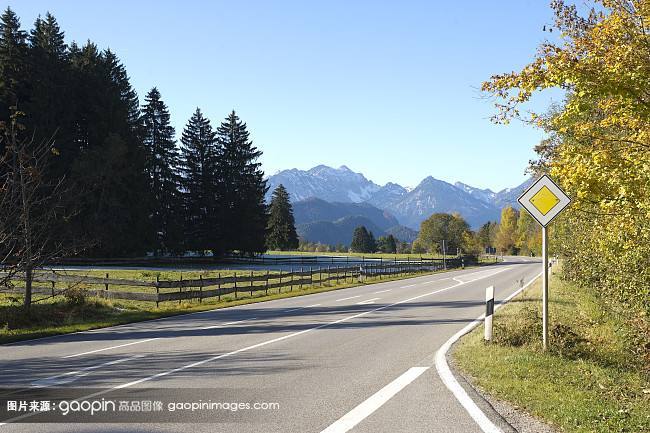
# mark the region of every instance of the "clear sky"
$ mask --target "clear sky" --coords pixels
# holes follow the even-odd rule
[[[255,144],[264,152],[262,162],[267,175],[286,168],[308,169],[317,164],[346,165],[378,183],[393,181],[411,187],[428,175],[451,182],[459,180],[472,185],[496,190],[517,185],[525,179],[524,171],[543,133],[521,124],[491,125],[492,103],[482,98],[477,89],[491,74],[516,70],[531,60],[539,43],[550,36],[541,29],[553,21],[547,0],[446,1],[263,1],[41,0],[1,0],[17,12],[25,29],[30,29],[36,17],[49,10],[59,21],[68,42],[92,40],[102,48],[110,47],[121,58],[142,101],[147,90],[156,85],[168,105],[178,134],[197,105],[216,124],[233,108],[247,122]]]

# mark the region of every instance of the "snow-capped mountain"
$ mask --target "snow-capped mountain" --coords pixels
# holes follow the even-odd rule
[[[283,184],[287,189],[293,202],[299,202],[313,197],[330,202],[355,203],[367,203],[379,209],[387,211],[396,217],[401,225],[418,230],[421,222],[432,214],[438,212],[452,213],[459,212],[475,230],[486,222],[499,219],[501,209],[509,205],[518,207],[516,199],[531,184],[532,178],[517,187],[505,189],[496,193],[489,189],[481,189],[459,182],[452,184],[429,176],[413,189],[403,187],[398,184],[390,182],[383,186],[379,186],[359,173],[354,172],[344,165],[337,169],[322,165],[306,171],[294,169],[282,171],[268,179],[269,197],[276,185]]]
[[[457,182],[453,184],[456,187],[463,190],[474,197],[486,203],[492,203],[495,199],[498,194],[489,189],[481,189],[470,186],[461,182]]]
[[[380,190],[380,186],[366,179],[362,174],[354,172],[345,166],[334,168],[323,165],[319,165],[307,171],[296,169],[284,170],[268,178],[267,184],[270,188],[267,194],[267,201],[272,192],[279,184],[283,184],[288,191],[292,201],[298,201],[313,197],[332,202],[345,202],[360,203],[368,200],[374,192]]]

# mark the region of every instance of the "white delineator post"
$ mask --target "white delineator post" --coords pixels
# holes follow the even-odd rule
[[[494,306],[494,286],[490,286],[486,288],[486,302],[485,325],[485,334],[484,339],[487,341],[491,341],[492,337],[493,320]]]
[[[548,289],[549,277],[548,273],[549,269],[548,252],[548,240],[547,227],[543,226],[542,229],[542,246],[543,268],[542,280],[543,282],[542,292],[543,310],[543,347],[546,351],[548,344]]]

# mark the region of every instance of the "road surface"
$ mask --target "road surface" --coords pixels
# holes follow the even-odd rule
[[[441,432],[472,433],[482,431],[442,382],[433,366],[435,351],[453,335],[484,312],[485,287],[494,284],[498,303],[540,272],[540,262],[530,259],[513,259],[503,264],[450,272],[192,314],[74,334],[0,346],[0,386],[19,401],[35,395],[43,399],[62,390],[80,401],[162,401],[164,411],[111,414],[110,407],[93,415],[70,410],[65,417],[56,411],[18,418],[0,429],[9,432],[119,432],[177,431],[188,432]],[[96,420],[140,421],[107,425],[89,422]],[[219,403],[191,411],[190,403]],[[169,402],[189,409],[169,412]],[[14,418],[28,412],[10,412]],[[44,425],[40,421],[67,421]]]

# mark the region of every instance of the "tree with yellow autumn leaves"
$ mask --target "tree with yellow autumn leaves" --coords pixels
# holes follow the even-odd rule
[[[492,120],[500,124],[518,119],[544,129],[549,137],[536,148],[540,158],[531,168],[538,174],[544,172],[551,175],[573,199],[573,204],[550,228],[555,251],[565,257],[564,272],[566,277],[590,287],[634,313],[630,317],[643,329],[647,329],[650,312],[650,26],[650,0],[599,0],[587,16],[581,16],[576,7],[557,0],[552,2],[555,18],[554,28],[561,33],[560,43],[543,43],[533,61],[518,72],[495,75],[483,84],[482,90],[495,98],[497,110]],[[537,92],[552,88],[562,89],[566,95],[563,104],[546,113],[527,112],[526,104]]]

